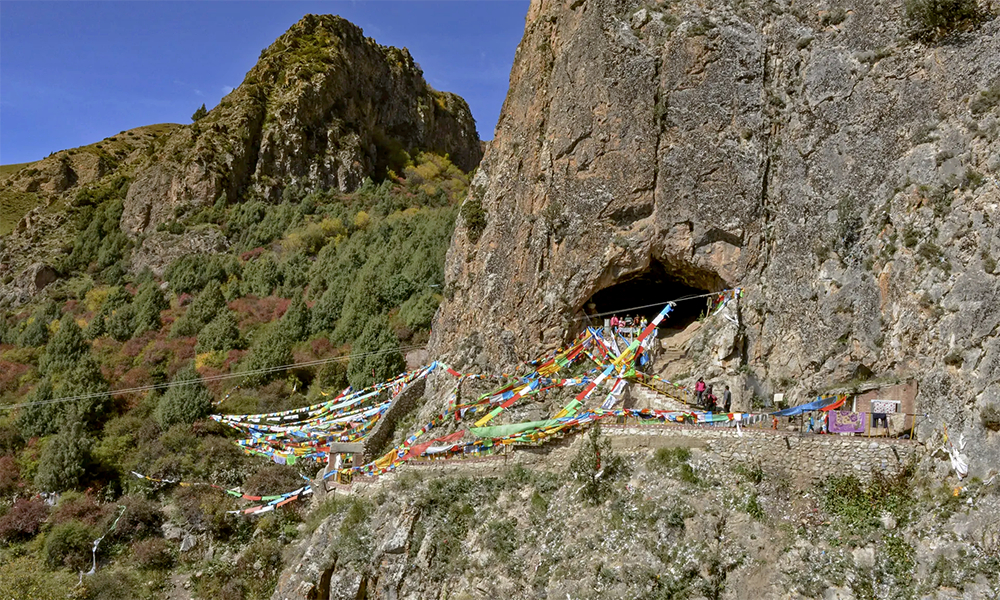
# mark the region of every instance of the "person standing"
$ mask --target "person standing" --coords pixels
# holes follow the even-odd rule
[[[695,385],[695,393],[698,405],[702,405],[703,399],[704,393],[705,395],[706,385],[703,378],[700,376]]]
[[[731,412],[732,396],[730,389],[728,385],[724,386],[723,399],[724,411],[727,413]]]

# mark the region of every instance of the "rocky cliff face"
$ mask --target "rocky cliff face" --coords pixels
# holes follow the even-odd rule
[[[998,111],[987,93],[1000,67],[1000,21],[936,47],[913,43],[904,33],[899,2],[646,3],[605,0],[532,2],[500,121],[467,203],[481,203],[486,223],[481,233],[460,220],[447,261],[447,294],[433,331],[431,355],[446,351],[493,368],[559,345],[592,295],[658,264],[680,283],[707,291],[744,286],[739,333],[730,345],[698,359],[701,373],[741,383],[743,399],[782,390],[795,401],[870,370],[876,377],[917,379],[926,437],[943,421],[977,442],[979,456],[1000,457],[991,409],[1000,403],[1000,313],[996,270],[1000,153]],[[973,461],[974,474],[987,474],[991,460]]]
[[[150,231],[182,212],[221,201],[233,201],[242,194],[278,201],[285,187],[356,189],[365,177],[394,166],[400,151],[431,150],[449,154],[456,165],[468,171],[475,167],[481,154],[473,119],[466,103],[460,97],[430,89],[408,51],[382,46],[363,36],[361,29],[335,15],[307,15],[263,52],[257,65],[247,75],[244,82],[203,119],[165,139],[149,162],[137,170],[125,203],[121,229],[131,236]]]

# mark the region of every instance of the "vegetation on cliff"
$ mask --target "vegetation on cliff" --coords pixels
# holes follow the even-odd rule
[[[226,236],[232,249],[222,254],[188,254],[174,259],[159,278],[148,270],[130,273],[131,243],[118,227],[126,181],[117,177],[79,191],[67,211],[80,225],[59,266],[66,275],[32,303],[0,315],[0,403],[19,406],[0,415],[4,477],[0,491],[0,561],[24,567],[0,572],[0,588],[31,590],[35,597],[57,597],[46,586],[88,562],[92,541],[109,530],[118,513],[117,506],[138,497],[152,503],[155,518],[236,549],[248,542],[255,529],[273,527],[269,520],[252,522],[225,514],[235,504],[218,490],[180,488],[137,480],[131,470],[156,478],[200,481],[226,487],[245,484],[267,493],[287,491],[301,480],[292,467],[280,467],[243,456],[223,429],[204,417],[237,384],[241,384],[217,410],[240,413],[298,407],[351,383],[362,386],[404,369],[404,349],[425,343],[443,283],[444,256],[469,177],[442,155],[401,153],[400,173],[390,172],[382,182],[367,181],[357,190],[288,188],[278,204],[256,199],[230,205],[220,204],[177,217],[162,228],[173,236],[210,228]],[[98,563],[123,575],[116,589],[101,575],[86,579],[81,597],[106,597],[112,588],[138,595],[156,594],[172,564],[198,565],[201,553],[178,553],[178,540],[167,540],[158,526],[135,538],[115,534],[99,548]],[[207,593],[218,580],[221,597],[265,597],[274,579],[254,583],[232,574],[234,584],[226,584],[220,572],[200,584]],[[43,515],[29,499],[48,492],[64,492],[51,513],[67,515],[57,520]],[[186,383],[170,389],[61,401],[116,389],[157,386],[170,382]],[[339,355],[345,359],[318,367],[260,373],[276,366]],[[272,578],[280,564],[280,543],[255,550],[273,558]],[[293,524],[299,517],[294,509],[275,518]],[[202,381],[202,377],[235,374],[235,379]],[[380,353],[348,359],[351,354]]]

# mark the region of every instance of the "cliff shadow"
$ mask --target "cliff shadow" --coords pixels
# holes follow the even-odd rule
[[[688,278],[672,272],[663,264],[654,258],[646,269],[629,275],[596,292],[583,305],[583,324],[600,325],[613,316],[635,319],[641,317],[651,320],[661,311],[667,302],[674,301],[676,305],[669,315],[661,324],[661,328],[668,330],[683,330],[698,319],[706,311],[706,299],[702,296],[718,290],[699,287]]]

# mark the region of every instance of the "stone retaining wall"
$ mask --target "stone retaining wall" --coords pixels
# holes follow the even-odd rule
[[[802,435],[774,430],[744,429],[741,435],[731,428],[691,427],[672,425],[629,425],[607,424],[602,429],[611,437],[614,446],[623,448],[641,445],[642,438],[650,438],[649,447],[694,447],[703,449],[707,454],[707,458],[736,463],[758,462],[765,471],[783,474],[798,484],[809,485],[828,476],[853,474],[864,480],[876,471],[891,475],[896,473],[919,452],[921,445],[907,440],[810,434]],[[616,438],[625,438],[615,444]]]

